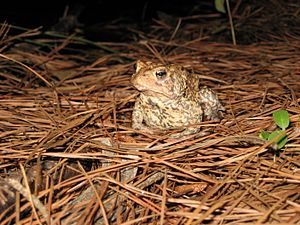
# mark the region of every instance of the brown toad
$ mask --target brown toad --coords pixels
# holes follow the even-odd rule
[[[132,116],[132,128],[150,132],[155,129],[164,130],[171,129],[196,124],[200,122],[205,118],[208,120],[219,120],[222,115],[220,111],[224,110],[216,94],[210,89],[206,87],[200,87],[199,83],[199,79],[196,74],[192,74],[179,65],[165,65],[157,63],[137,61],[136,68],[136,72],[132,77],[131,81],[134,87],[140,91],[140,95],[135,104]],[[190,134],[198,132],[200,128],[194,127],[186,127],[184,131],[180,133],[171,136],[177,138]]]

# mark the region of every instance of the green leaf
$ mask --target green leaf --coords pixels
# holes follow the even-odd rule
[[[259,136],[260,138],[265,140],[269,140],[270,133],[266,131],[264,131],[264,130],[260,132]]]
[[[278,130],[276,130],[271,133],[270,134],[268,140],[272,140],[273,139],[277,136],[279,135],[284,131]],[[278,142],[278,140],[275,141]]]
[[[288,140],[288,138],[286,134],[283,135],[278,139],[274,141],[277,143],[277,150],[281,149],[286,144]],[[271,140],[283,133],[283,131],[279,130],[275,130],[277,131],[273,131],[269,136],[268,140]]]
[[[285,146],[286,142],[287,144],[288,139],[287,135],[285,136],[278,142],[277,149],[278,150]]]
[[[214,2],[216,10],[223,13],[227,13],[226,12],[224,4],[224,1],[226,0],[215,0]]]
[[[283,130],[285,130],[289,125],[290,121],[288,113],[286,110],[280,110],[273,112],[273,118],[275,123]]]

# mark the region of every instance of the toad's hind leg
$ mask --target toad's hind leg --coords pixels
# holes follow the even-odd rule
[[[223,118],[222,112],[220,112],[225,110],[221,103],[220,102],[216,93],[212,90],[205,86],[200,89],[200,93],[201,103],[203,104],[204,116],[209,120],[219,120]]]

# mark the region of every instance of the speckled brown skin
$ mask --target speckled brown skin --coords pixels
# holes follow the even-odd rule
[[[132,128],[150,132],[156,129],[163,130],[171,129],[198,123],[204,119],[211,120],[217,120],[221,118],[221,111],[224,109],[218,99],[217,95],[210,89],[206,87],[200,87],[197,75],[191,74],[182,67],[177,65],[165,65],[157,63],[138,61],[136,65],[136,72],[132,77],[131,82],[141,93],[134,106],[132,118]],[[172,136],[178,138],[190,134],[198,132],[200,128],[194,127],[188,127],[182,132]]]

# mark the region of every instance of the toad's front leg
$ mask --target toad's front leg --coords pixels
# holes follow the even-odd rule
[[[145,113],[141,105],[141,102],[139,98],[138,100],[136,100],[133,110],[132,117],[132,128],[137,130],[141,130],[148,133],[153,133],[153,130],[149,129],[143,122],[144,122],[144,117]]]

